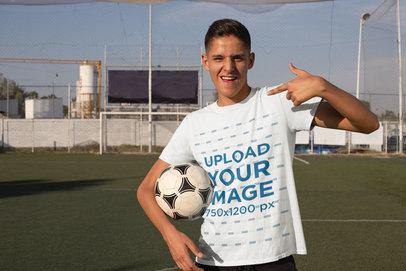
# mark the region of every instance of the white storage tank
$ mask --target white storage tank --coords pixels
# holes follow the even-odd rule
[[[92,116],[96,107],[97,87],[97,73],[94,65],[82,64],[81,63],[80,68],[79,81],[77,81],[76,95],[77,107],[77,116],[84,118],[88,118]]]
[[[63,118],[63,98],[55,98],[53,99],[33,99],[25,100],[25,119],[59,119]]]

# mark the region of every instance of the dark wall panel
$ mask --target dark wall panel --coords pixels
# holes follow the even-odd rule
[[[198,71],[170,71],[164,70],[162,71],[153,71],[152,76],[152,103],[177,103],[198,104]],[[120,70],[110,70],[108,73],[109,86],[108,99],[109,103],[148,103],[148,71]]]

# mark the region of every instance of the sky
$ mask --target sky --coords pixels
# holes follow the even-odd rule
[[[358,41],[359,18],[362,13],[372,11],[385,0],[338,0],[334,1],[302,4],[273,5],[237,8],[230,5],[200,2],[178,1],[153,5],[153,64],[163,66],[193,66],[199,68],[204,35],[209,25],[216,19],[225,18],[237,19],[246,25],[252,36],[252,49],[256,54],[256,62],[249,74],[249,84],[255,87],[278,84],[293,78],[288,68],[288,63],[293,62],[297,66],[324,77],[345,90],[355,94]],[[105,61],[105,50],[107,54],[106,63],[111,68],[124,65],[146,65],[148,58],[148,5],[141,4],[93,3],[88,4],[45,6],[0,6],[0,57],[14,57],[68,59],[95,59]],[[379,72],[364,68],[361,93],[397,93],[397,88],[393,56],[396,44],[391,38],[393,27],[380,32],[375,30],[383,27],[381,23],[367,31],[369,42],[365,47],[363,63],[380,67]],[[39,91],[41,95],[49,95],[53,92],[67,100],[67,84],[75,85],[79,77],[79,69],[77,65],[44,65],[0,63],[0,73],[27,89]],[[364,99],[371,99],[373,110],[378,112],[388,108],[397,111],[397,97],[393,95],[364,95]],[[206,100],[212,97],[213,87],[208,74],[203,72],[203,85]],[[401,0],[402,14],[406,14],[406,1]],[[403,34],[406,24],[406,16],[402,16]]]

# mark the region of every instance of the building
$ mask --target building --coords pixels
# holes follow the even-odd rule
[[[63,110],[63,102],[62,98],[49,99],[29,99],[25,100],[25,119],[60,119],[64,117]]]

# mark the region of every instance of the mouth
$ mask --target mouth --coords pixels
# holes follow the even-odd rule
[[[237,80],[237,76],[227,75],[229,76],[220,76],[221,79],[226,82],[232,82],[236,80]]]

